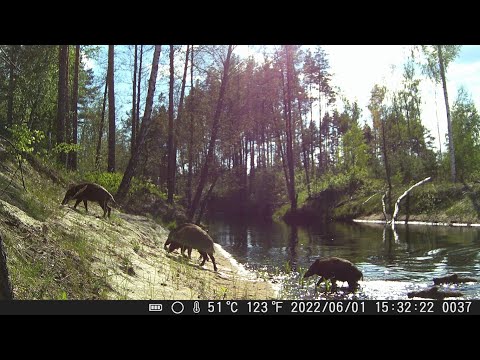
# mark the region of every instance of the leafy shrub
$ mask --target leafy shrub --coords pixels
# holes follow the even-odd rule
[[[123,174],[119,173],[101,172],[93,172],[85,174],[85,180],[96,183],[106,188],[110,193],[115,194],[119,187],[123,177]],[[157,196],[164,200],[166,200],[167,197],[165,193],[161,191],[158,187],[149,180],[144,180],[133,177],[130,188],[128,194],[131,196],[135,194],[142,193],[152,194]]]
[[[44,132],[37,130],[30,130],[26,124],[22,123],[23,124],[15,124],[7,130],[11,133],[12,141],[17,150],[23,153],[32,153],[34,149],[35,145],[42,141],[45,137]],[[14,153],[15,156],[21,156],[20,154]]]

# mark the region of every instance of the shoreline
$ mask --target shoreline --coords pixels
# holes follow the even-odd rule
[[[416,221],[408,221],[408,223],[403,220],[396,220],[394,225],[419,225],[438,226],[461,227],[480,227],[480,223],[458,223],[452,222],[448,223],[442,222],[438,222]],[[371,223],[378,224],[389,225],[391,224],[386,224],[384,220],[364,219],[353,219],[353,222],[358,223]]]
[[[261,282],[266,282],[272,289],[274,294],[274,298],[277,298],[280,292],[280,285],[275,284],[268,280],[259,280],[259,274],[255,271],[250,270],[246,269],[244,265],[236,260],[231,253],[226,250],[219,244],[215,243],[214,245],[215,249],[222,257],[228,261],[233,268],[237,270],[237,273],[243,281],[254,282],[252,283]]]

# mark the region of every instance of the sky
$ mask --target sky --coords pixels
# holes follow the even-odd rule
[[[362,111],[362,121],[370,121],[370,114],[367,108],[371,90],[375,84],[384,85],[389,89],[398,89],[401,85],[403,66],[409,55],[411,46],[393,45],[324,45],[323,48],[327,54],[332,75],[332,85],[340,88],[341,92],[350,102],[357,101]],[[471,96],[477,108],[480,109],[480,45],[464,45],[455,61],[448,66],[447,73],[447,88],[451,108],[457,96],[458,87],[463,86]],[[442,150],[446,149],[445,145],[447,129],[446,113],[442,86],[417,73],[422,80],[420,86],[422,102],[422,121],[431,134],[436,139],[434,144],[438,150],[440,138]],[[131,67],[128,74],[120,79],[116,74],[116,94],[122,104],[118,108],[117,117],[123,118],[131,105]],[[235,53],[241,56],[248,56],[254,54],[258,46],[241,45],[236,47]],[[158,81],[160,90],[167,85],[168,64],[163,64],[160,69]],[[128,56],[128,51],[117,49],[115,55]],[[144,61],[151,62],[151,55],[147,55]],[[261,60],[264,56],[259,55],[257,59]],[[162,46],[162,53],[166,51]],[[143,78],[147,81],[148,75]],[[91,66],[95,67],[94,62]]]
[[[389,89],[400,89],[402,80],[403,66],[410,54],[411,46],[403,45],[326,45],[322,46],[327,54],[332,75],[332,84],[340,88],[341,92],[350,102],[357,101],[362,111],[362,120],[370,122],[370,114],[367,107],[369,102],[371,90],[375,84],[384,85]],[[480,45],[464,45],[455,61],[448,66],[447,73],[447,87],[449,102],[451,109],[457,96],[458,87],[463,86],[470,95],[476,106],[480,111]],[[447,129],[446,111],[443,92],[441,84],[434,85],[431,80],[417,72],[418,76],[422,79],[420,87],[422,100],[422,122],[436,140],[434,144],[438,150],[439,144],[437,140],[441,140],[442,152],[446,149],[445,145]],[[252,55],[255,49],[251,46],[241,46],[235,51],[245,56]]]
[[[402,80],[403,65],[410,53],[411,46],[389,45],[371,45],[365,46],[361,45],[349,46],[341,45],[337,46],[328,45],[323,47],[329,56],[333,83],[339,87],[349,100],[357,99],[360,106],[363,110],[363,118],[369,118],[368,104],[371,90],[376,83],[386,86],[391,89],[398,88]],[[448,66],[447,73],[447,89],[451,108],[457,96],[458,87],[463,86],[467,90],[478,109],[480,109],[480,46],[467,45],[462,47],[459,55],[455,61]],[[438,142],[437,115],[440,132],[440,138],[442,142],[442,151],[446,149],[445,144],[447,129],[446,111],[443,92],[441,84],[434,85],[432,81],[423,76],[418,76],[422,79],[420,87],[422,102],[422,122],[436,139],[435,144],[438,149]]]

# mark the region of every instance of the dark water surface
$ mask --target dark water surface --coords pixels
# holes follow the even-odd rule
[[[315,291],[316,276],[302,282],[301,275],[318,257],[335,256],[345,258],[356,264],[363,273],[365,279],[360,282],[360,289],[354,294],[348,292],[346,283],[338,283],[341,288],[336,296],[340,298],[373,299],[407,299],[407,292],[421,290],[433,285],[432,279],[454,273],[464,276],[480,279],[480,228],[453,227],[418,225],[399,225],[395,233],[379,224],[352,224],[338,223],[318,224],[308,227],[294,227],[281,223],[247,223],[217,218],[209,221],[209,231],[215,241],[223,246],[237,261],[271,279],[281,286],[280,297],[288,299],[319,299],[332,296],[324,293],[325,288],[323,284]],[[464,294],[463,299],[480,299],[480,282],[454,285],[444,285],[444,290],[459,291]]]

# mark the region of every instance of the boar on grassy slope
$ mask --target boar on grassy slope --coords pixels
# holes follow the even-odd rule
[[[105,217],[108,211],[108,217],[110,217],[111,211],[111,207],[107,205],[109,201],[116,203],[112,195],[103,187],[97,184],[93,183],[80,183],[82,184],[73,185],[68,189],[62,202],[62,206],[63,205],[67,204],[70,200],[75,199],[76,201],[74,208],[75,210],[79,203],[83,201],[87,213],[88,212],[87,201],[95,201],[101,206],[104,211],[103,217]]]
[[[209,256],[212,261],[215,272],[217,268],[213,254],[214,252],[214,243],[212,239],[205,230],[194,224],[187,223],[175,230],[171,231],[164,247],[169,246],[168,251],[171,252],[178,248],[182,248],[182,254],[185,249],[188,249],[190,254],[192,249],[197,249],[200,253],[203,259],[201,266],[207,261]]]

